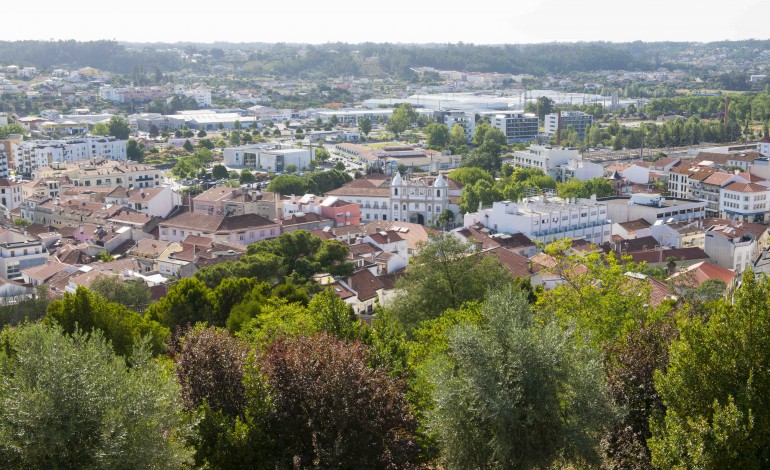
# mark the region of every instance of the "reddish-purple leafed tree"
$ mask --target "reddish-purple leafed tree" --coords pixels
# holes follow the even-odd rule
[[[211,409],[233,416],[242,414],[246,403],[244,382],[244,369],[249,349],[247,343],[230,335],[226,330],[210,327],[195,327],[186,334],[182,340],[175,358],[178,378],[182,388],[182,397],[186,409],[191,410],[197,408],[205,400]]]
[[[264,374],[271,390],[274,409],[270,427],[274,434],[283,463],[289,465],[299,460],[303,468],[307,466],[326,468],[409,468],[417,456],[417,446],[414,437],[416,422],[408,408],[404,395],[404,384],[388,376],[384,369],[368,367],[370,353],[367,347],[358,341],[346,342],[325,333],[312,337],[276,340],[259,358],[260,372]]]

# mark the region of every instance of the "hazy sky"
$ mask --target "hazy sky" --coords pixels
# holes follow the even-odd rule
[[[770,0],[699,1],[673,0],[528,0],[444,1],[424,0],[341,1],[303,0],[233,0],[217,2],[154,0],[70,0],[38,0],[28,4],[15,2],[11,10],[19,9],[18,14],[10,14],[0,29],[0,38],[8,40],[27,39],[113,39],[137,42],[215,41],[246,42],[406,42],[521,43],[564,41],[706,41],[770,37],[765,22],[770,16]]]

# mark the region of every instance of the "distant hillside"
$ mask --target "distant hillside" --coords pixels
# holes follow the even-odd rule
[[[58,66],[89,66],[120,73],[131,73],[137,66],[149,71],[156,67],[165,72],[179,70],[188,65],[200,71],[218,63],[231,64],[237,69],[246,61],[256,61],[264,71],[287,77],[361,75],[372,69],[371,65],[377,63],[375,69],[392,76],[409,76],[413,67],[433,67],[441,69],[484,72],[545,74],[554,73],[587,72],[601,70],[647,71],[662,66],[676,66],[681,53],[688,50],[704,55],[718,51],[735,58],[750,59],[763,50],[770,48],[770,40],[751,40],[708,43],[641,42],[625,43],[598,42],[529,44],[525,45],[415,44],[364,43],[360,44],[332,43],[319,45],[247,43],[242,44],[220,43],[133,44],[110,41],[79,42],[75,41],[0,41],[0,64],[32,65],[43,68]],[[180,55],[170,49],[202,54],[195,64],[185,64]]]
[[[132,73],[136,67],[142,67],[146,70],[151,70],[157,67],[164,71],[178,70],[183,63],[177,54],[166,52],[159,52],[154,49],[136,50],[129,50],[123,45],[115,41],[106,40],[83,42],[68,40],[64,41],[0,41],[0,64],[13,64],[23,66],[33,66],[45,69],[56,67],[82,67],[87,66],[118,73]]]

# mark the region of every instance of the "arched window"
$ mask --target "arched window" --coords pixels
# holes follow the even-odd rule
[[[398,196],[398,188],[394,188],[394,195]]]
[[[436,197],[440,197],[441,196],[441,192],[440,190],[436,190]]]

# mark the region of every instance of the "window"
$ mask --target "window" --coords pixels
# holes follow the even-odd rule
[[[405,212],[407,209],[406,204],[403,204],[402,208]]]
[[[398,196],[398,188],[394,188],[394,195],[397,196]]]
[[[441,195],[441,190],[436,190],[436,197],[440,197]]]

